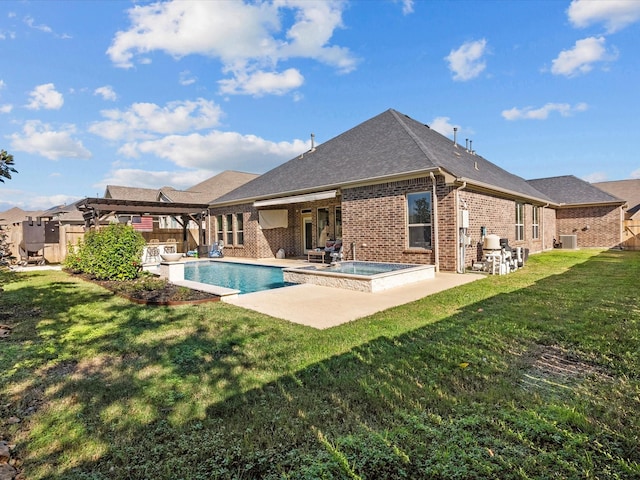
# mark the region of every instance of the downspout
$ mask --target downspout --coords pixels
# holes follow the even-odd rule
[[[457,269],[457,273],[464,273],[464,267],[466,256],[466,244],[463,235],[466,235],[466,232],[463,234],[460,224],[460,191],[466,188],[468,182],[464,181],[462,185],[456,189],[456,224],[458,232],[457,238],[458,240],[458,250]]]
[[[433,248],[434,256],[434,264],[436,273],[439,272],[439,262],[438,231],[438,226],[439,220],[438,216],[437,203],[436,180],[433,172],[429,172],[430,177],[432,181],[433,212],[434,218],[433,226],[434,234]]]
[[[542,223],[541,234],[542,251],[545,251],[545,212],[546,208],[548,208],[550,204],[548,203],[542,207],[542,217],[537,220]],[[555,234],[554,237],[555,239]],[[523,255],[524,257],[524,252]]]

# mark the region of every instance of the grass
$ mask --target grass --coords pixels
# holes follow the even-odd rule
[[[328,330],[318,331],[222,303],[152,308],[134,305],[93,284],[57,272],[1,273],[0,321],[14,327],[10,338],[0,341],[0,418],[19,417],[21,423],[1,426],[28,479],[233,478],[290,479],[510,478],[640,478],[640,380],[637,367],[640,360],[640,308],[638,304],[639,252],[582,250],[549,252],[531,257],[525,269],[506,276],[493,276]]]

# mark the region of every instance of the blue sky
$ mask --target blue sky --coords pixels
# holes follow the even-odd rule
[[[28,210],[44,209],[90,196],[102,196],[106,185],[187,188],[226,169],[262,173],[308,149],[312,132],[319,144],[386,110],[394,108],[452,138],[455,125],[460,144],[470,139],[475,152],[513,173],[528,179],[571,174],[589,181],[640,178],[640,0],[463,1],[375,0],[315,2],[311,0],[131,2],[127,1],[2,1],[0,5],[0,148],[14,155],[17,174],[0,186],[0,211],[16,206]]]

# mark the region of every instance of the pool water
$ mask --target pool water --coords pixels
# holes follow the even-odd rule
[[[409,268],[416,267],[416,265],[408,264],[377,263],[375,262],[361,262],[347,261],[345,262],[340,262],[323,269],[323,271],[355,275],[371,276],[383,273],[393,272]]]
[[[282,269],[278,267],[242,264],[229,262],[212,261],[210,262],[194,262],[185,264],[184,279],[238,290],[243,294],[284,287],[290,284],[284,282]]]

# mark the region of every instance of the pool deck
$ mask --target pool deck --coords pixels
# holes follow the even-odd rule
[[[331,328],[390,308],[408,303],[438,292],[484,278],[486,275],[471,273],[460,274],[445,272],[438,272],[434,279],[420,281],[376,293],[369,293],[308,284],[304,284],[246,294],[224,300],[227,303],[252,310],[277,318],[319,329]],[[307,261],[293,260],[264,259],[252,261],[224,257],[223,261],[234,261],[246,263],[288,267],[307,265]]]

